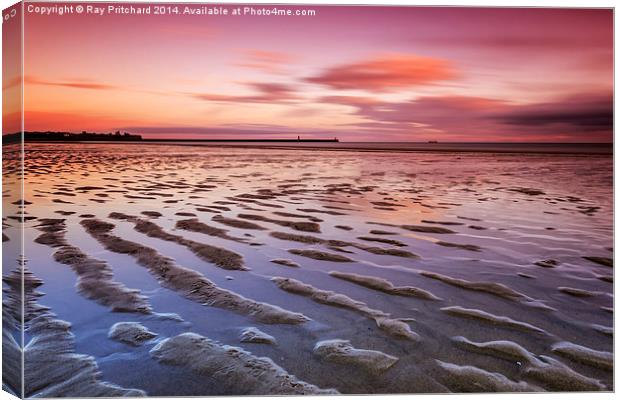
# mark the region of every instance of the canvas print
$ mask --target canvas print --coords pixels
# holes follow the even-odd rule
[[[37,2],[25,1],[3,11],[3,390],[19,397],[310,395],[416,393],[613,391],[613,9],[600,8],[512,8],[254,4]]]

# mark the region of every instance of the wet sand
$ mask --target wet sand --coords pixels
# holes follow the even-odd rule
[[[30,344],[25,386],[28,396],[202,395],[247,394],[506,392],[613,390],[613,307],[612,158],[605,155],[572,155],[355,151],[156,145],[126,146],[89,144],[27,145],[25,202],[4,186],[6,213],[3,225],[5,308],[4,365],[16,365],[20,339],[15,322],[21,319],[16,271],[27,270],[26,342]],[[23,225],[26,253],[23,267],[16,264],[13,250]],[[4,384],[16,393],[20,377],[6,374]],[[57,385],[81,367],[84,372],[72,384]],[[14,184],[15,169],[7,164],[4,181]],[[45,355],[51,349],[61,349],[57,358]],[[51,375],[41,364],[59,371]]]

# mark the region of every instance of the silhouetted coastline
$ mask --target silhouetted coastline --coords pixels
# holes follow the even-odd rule
[[[174,142],[207,143],[213,142],[218,143],[230,142],[235,143],[243,143],[247,142],[254,143],[336,143],[340,142],[337,138],[329,139],[302,139],[299,137],[296,139],[143,139],[141,135],[118,131],[114,133],[96,133],[83,131],[82,133],[60,132],[24,132],[23,140],[27,142],[97,142],[137,141],[160,142]],[[21,133],[16,133],[3,135],[3,143],[7,144],[20,142],[22,138]]]
[[[62,132],[56,132],[49,131],[45,132],[23,132],[23,141],[50,141],[71,142],[94,141],[141,141],[142,139],[141,135],[132,134],[118,131],[114,133],[102,133],[88,132],[84,131],[80,133]],[[18,142],[22,140],[21,132],[11,134],[3,135],[3,143],[9,144]]]

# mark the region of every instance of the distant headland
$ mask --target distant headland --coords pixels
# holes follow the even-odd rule
[[[40,141],[44,142],[48,141],[61,142],[103,141],[142,141],[142,136],[118,131],[114,133],[99,133],[83,131],[81,133],[61,132],[56,132],[49,131],[45,132],[24,132],[23,137],[24,141]],[[3,142],[9,143],[18,142],[22,139],[21,133],[16,133],[4,135],[2,136]]]
[[[197,142],[201,143],[205,142],[214,142],[218,143],[229,142],[241,143],[245,142],[286,143],[336,143],[340,140],[335,137],[332,139],[303,139],[299,136],[295,139],[144,139],[141,135],[118,131],[111,133],[102,133],[88,132],[84,131],[80,133],[64,132],[23,132],[23,140],[27,142],[133,142]],[[22,134],[18,133],[3,135],[2,138],[4,144],[15,143],[22,140]]]

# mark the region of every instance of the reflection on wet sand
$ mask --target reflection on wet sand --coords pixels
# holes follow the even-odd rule
[[[173,383],[179,395],[354,393],[613,390],[612,158],[607,156],[465,153],[346,152],[248,148],[218,148],[185,146],[73,144],[62,147],[39,144],[27,146],[24,202],[14,191],[4,190],[4,204],[14,203],[3,220],[3,246],[19,242],[20,227],[24,226],[28,294],[26,323],[28,347],[26,393],[31,396],[166,395]],[[7,366],[19,356],[18,295],[14,268],[3,271],[6,291],[4,353]],[[38,365],[63,363],[64,357],[73,360],[47,377]],[[56,385],[83,365],[86,371],[70,385]],[[17,392],[19,377],[5,376],[5,386]],[[56,348],[63,350],[57,358],[40,355]]]

